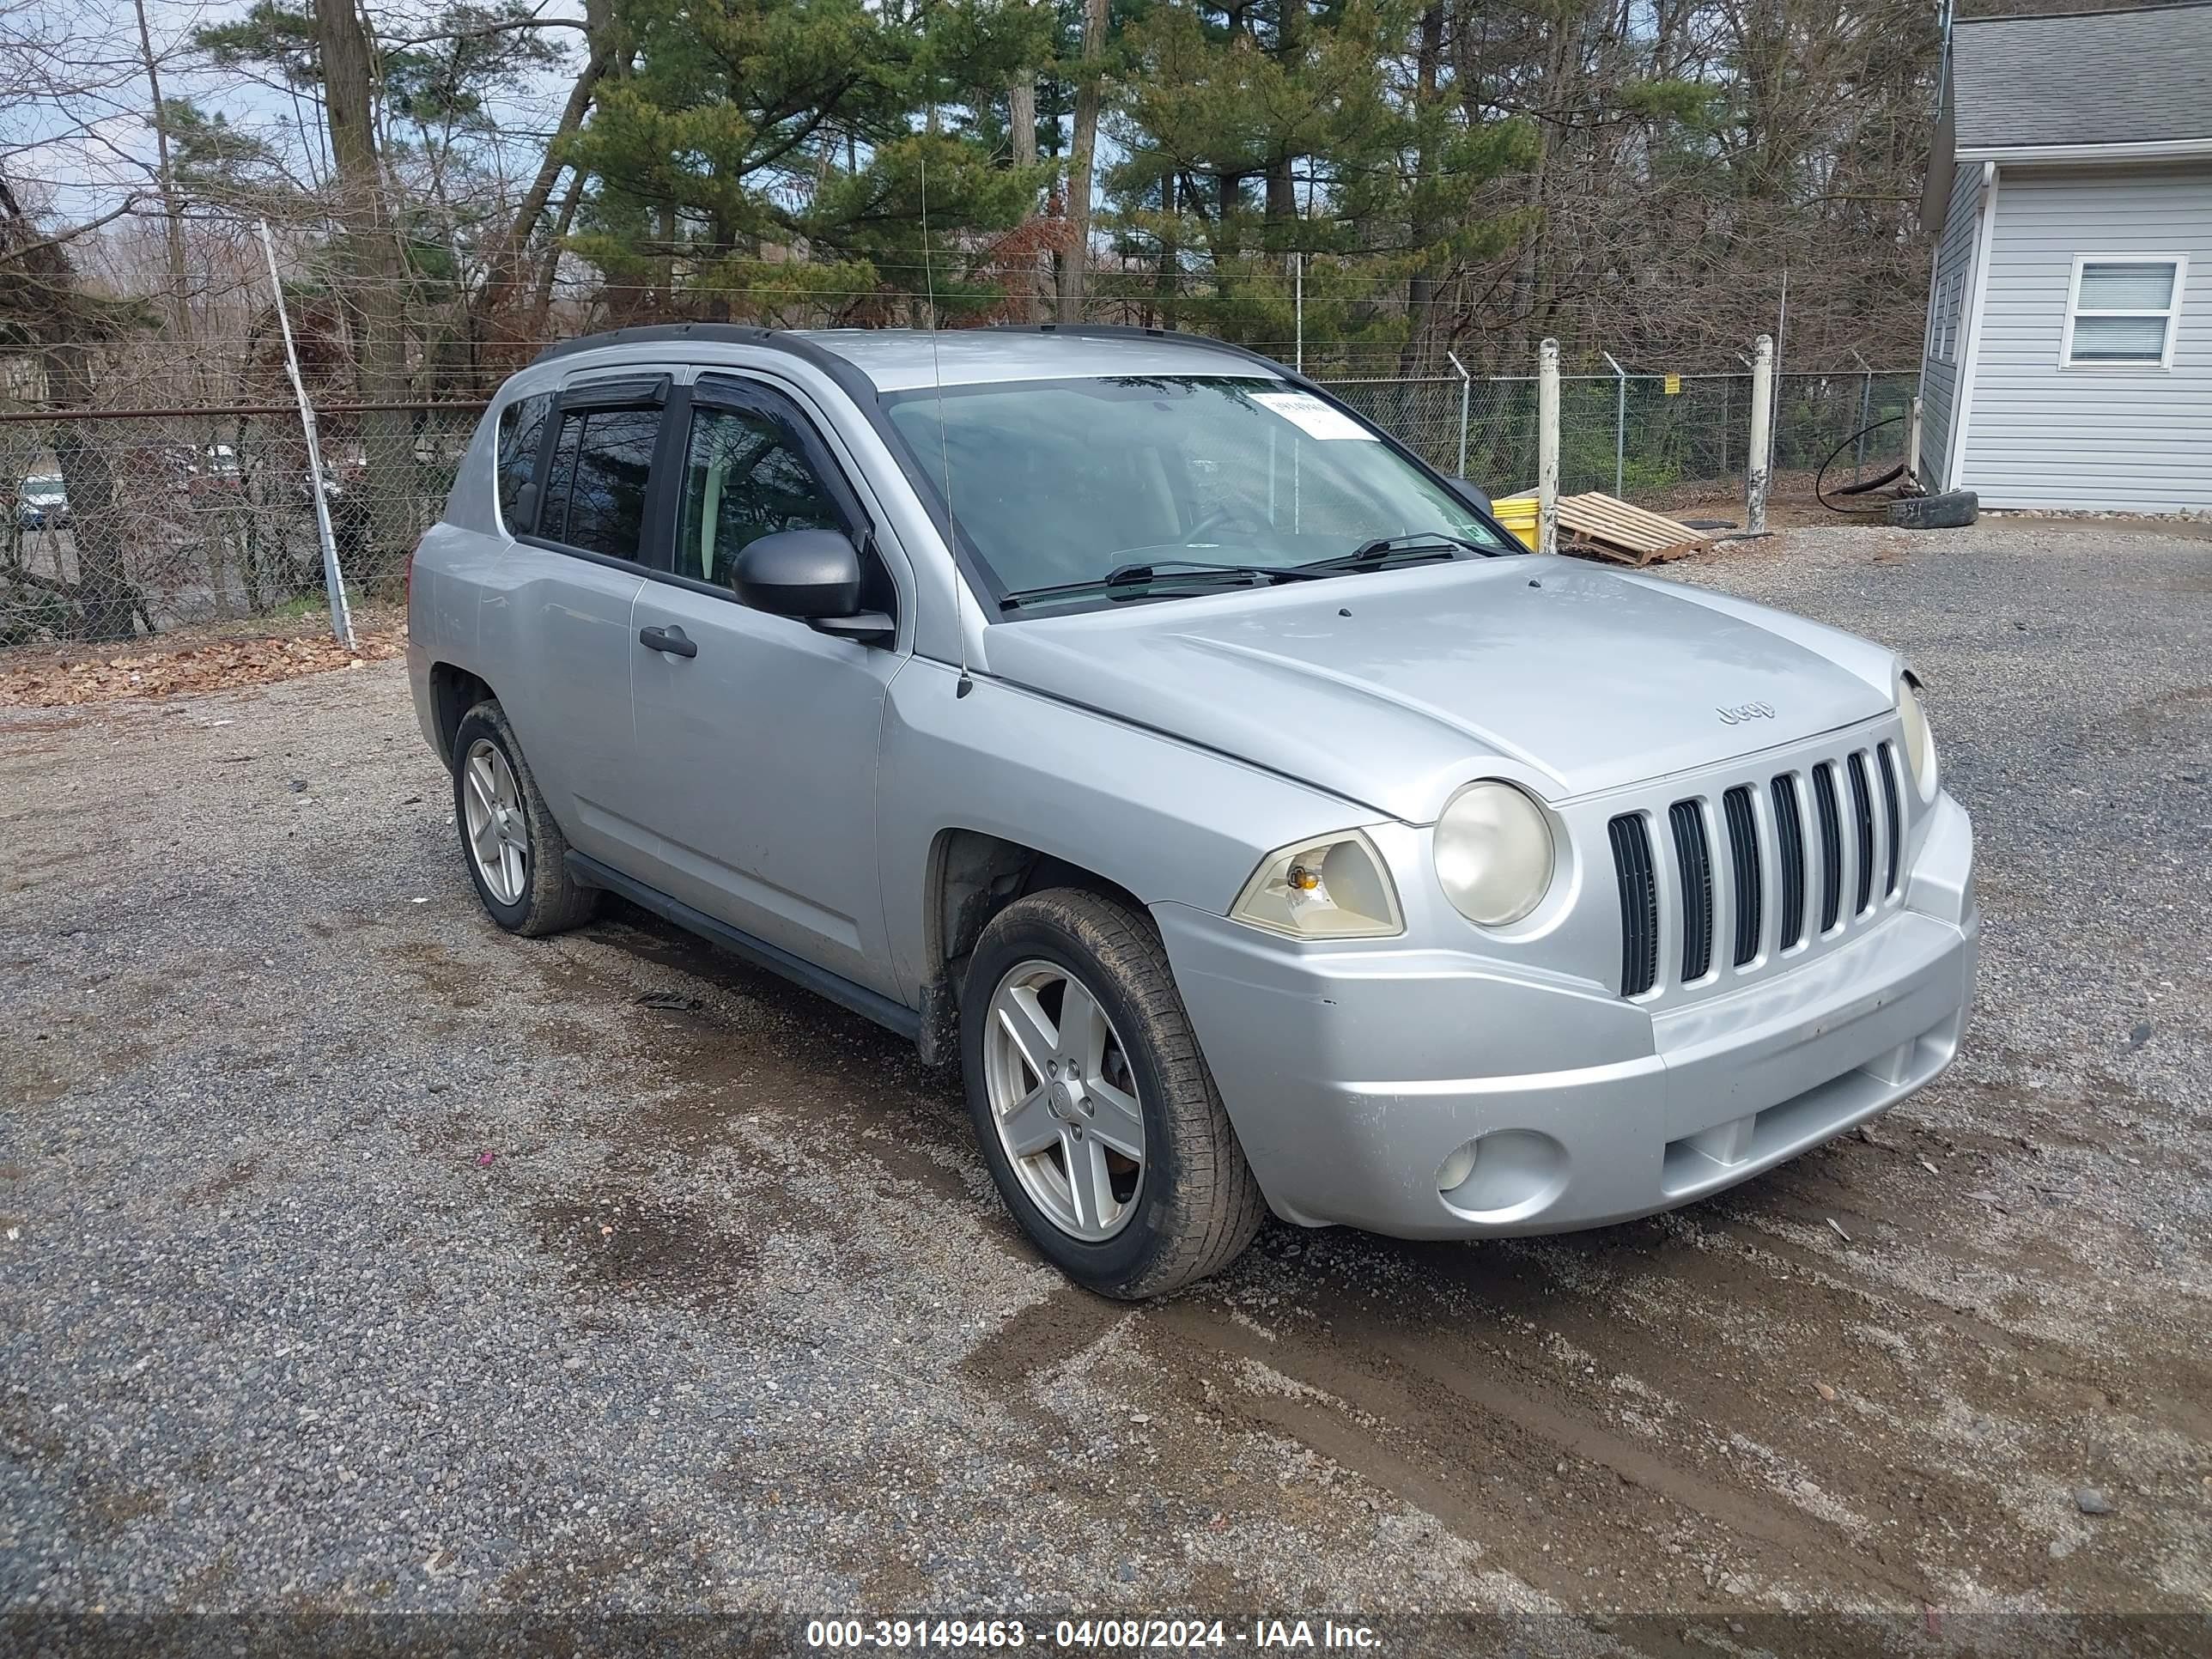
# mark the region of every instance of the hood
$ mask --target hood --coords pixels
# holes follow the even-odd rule
[[[1562,559],[1528,556],[1467,562],[1039,617],[987,629],[988,672],[1004,679],[1300,779],[1411,823],[1430,823],[1456,787],[1486,773],[1511,775],[1553,801],[1653,779],[1817,735],[1885,713],[1892,705],[1893,653],[1838,631],[1719,594]],[[1729,721],[1723,714],[1757,704],[1772,712]]]

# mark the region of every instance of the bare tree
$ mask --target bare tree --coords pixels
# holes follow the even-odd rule
[[[1067,183],[1069,241],[1059,268],[1058,318],[1067,325],[1082,320],[1089,254],[1096,141],[1103,95],[1103,68],[1109,0],[1085,0],[1084,58],[1076,95]]]
[[[336,217],[341,228],[345,299],[357,325],[361,396],[371,404],[400,403],[408,394],[405,294],[399,241],[387,207],[375,127],[375,64],[362,16],[353,0],[314,0],[318,46],[333,165]],[[395,477],[405,447],[406,417],[393,410],[378,410],[362,416],[363,441],[382,463],[368,480],[370,528],[375,551],[388,556],[402,550],[411,532],[405,516],[404,477]]]
[[[70,235],[41,234],[23,211],[8,179],[0,175],[0,341],[37,348],[45,371],[49,404],[58,412],[94,408],[98,399],[94,348],[114,326],[108,309],[83,292],[66,248]],[[0,586],[33,586],[58,603],[58,631],[84,640],[130,638],[137,605],[129,578],[116,501],[116,480],[107,456],[89,437],[88,423],[63,418],[55,422],[52,442],[70,506],[76,573],[73,580],[58,562],[52,574],[13,566],[0,574]]]

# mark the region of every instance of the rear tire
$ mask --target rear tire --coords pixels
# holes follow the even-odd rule
[[[575,882],[567,868],[568,842],[550,813],[508,721],[497,702],[486,699],[465,714],[453,738],[454,820],[470,878],[487,912],[506,931],[526,937],[543,937],[575,927],[589,919],[598,906],[599,890]]]
[[[1040,1252],[1074,1281],[1106,1296],[1133,1300],[1164,1294],[1211,1275],[1235,1261],[1262,1225],[1267,1209],[1203,1057],[1158,934],[1148,919],[1102,894],[1057,888],[1011,903],[987,925],[970,960],[962,1003],[961,1050],[969,1103],[985,1160],[1007,1206]],[[1099,1200],[1086,1206],[1074,1194],[1077,1169],[1096,1169]],[[1085,993],[1097,1011],[1088,1044],[1072,1030],[1071,1001],[1091,1021]],[[1053,1085],[1071,1082],[1066,1059],[1079,1054],[1082,1079],[1054,1094]]]

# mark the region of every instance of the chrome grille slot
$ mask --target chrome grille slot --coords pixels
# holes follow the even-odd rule
[[[1856,842],[1856,900],[1852,914],[1863,915],[1871,907],[1875,848],[1875,827],[1872,794],[1865,751],[1854,750],[1846,761]]]
[[[1761,937],[1763,872],[1751,786],[1741,785],[1728,789],[1723,795],[1723,813],[1729,835],[1730,863],[1733,873],[1734,966],[1741,967],[1756,958]]]
[[[1773,778],[1771,787],[1778,847],[1780,908],[1780,925],[1778,950],[1787,950],[1804,942],[1807,866],[1799,797],[1793,775],[1785,774]]]
[[[1682,925],[1681,982],[1687,983],[1704,978],[1711,969],[1714,896],[1711,854],[1702,803],[1693,799],[1674,802],[1668,811],[1680,874]]]
[[[1649,992],[1656,982],[1658,966],[1659,904],[1656,864],[1645,817],[1640,813],[1628,813],[1611,819],[1609,836],[1616,868],[1620,902],[1623,942],[1621,988],[1623,996],[1635,997]]]
[[[1832,763],[1822,761],[1811,769],[1820,840],[1821,890],[1819,931],[1824,934],[1836,927],[1841,913],[1843,868],[1843,835],[1839,804]]]
[[[1886,741],[1878,746],[1877,763],[1884,800],[1887,850],[1885,894],[1894,895],[1899,888],[1903,836],[1900,795],[1896,774],[1895,746]]]

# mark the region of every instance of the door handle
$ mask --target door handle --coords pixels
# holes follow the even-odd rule
[[[680,627],[665,628],[652,626],[641,629],[638,637],[640,643],[651,649],[688,659],[696,657],[698,650],[696,643],[690,640]]]

